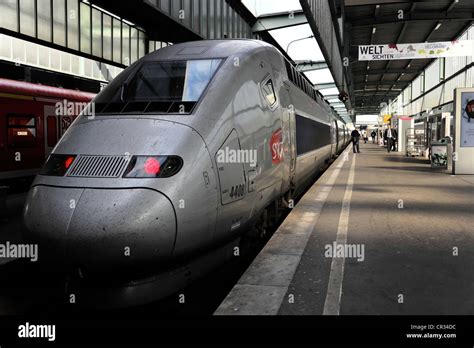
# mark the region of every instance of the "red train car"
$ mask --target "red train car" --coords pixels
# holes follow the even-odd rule
[[[79,113],[96,94],[5,79],[0,78],[0,180],[36,175],[44,161],[59,139]]]

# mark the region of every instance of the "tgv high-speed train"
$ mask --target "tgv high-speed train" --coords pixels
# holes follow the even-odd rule
[[[305,78],[271,45],[257,40],[210,40],[173,45],[147,55],[122,72],[93,101],[96,112],[79,116],[57,144],[31,187],[24,210],[26,236],[39,242],[39,258],[56,260],[61,266],[76,270],[86,280],[99,274],[102,279],[115,272],[130,280],[119,295],[108,294],[104,299],[144,301],[145,294],[164,295],[186,284],[189,280],[235,253],[236,240],[253,226],[263,222],[273,208],[286,205],[334,157],[350,142],[347,128]],[[145,269],[152,270],[159,275],[141,274]]]

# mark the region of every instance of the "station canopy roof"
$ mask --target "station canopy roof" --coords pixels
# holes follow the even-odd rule
[[[359,112],[371,113],[380,111],[381,104],[397,97],[430,63],[432,59],[395,60],[375,61],[358,61],[358,45],[365,45],[417,43],[449,41],[454,40],[470,26],[473,20],[474,10],[474,0],[443,0],[427,1],[387,0],[344,0],[345,24],[350,26],[349,36],[351,68],[353,80],[353,90],[355,95],[354,108]]]
[[[346,27],[348,31],[344,33],[344,41],[348,41],[351,77],[351,96],[352,106],[357,113],[378,113],[383,103],[395,98],[431,63],[432,59],[394,60],[378,61],[358,61],[358,45],[415,43],[449,41],[454,40],[472,24],[474,13],[474,0],[468,0],[355,0],[335,0],[336,12],[344,15],[344,22],[340,29]],[[240,0],[247,10],[257,18],[260,28],[267,24],[279,24],[279,28],[274,30],[271,25],[265,30],[280,46],[298,66],[332,106],[343,106],[336,96],[339,92],[334,84],[333,77],[325,62],[315,38],[308,38],[313,34],[305,18],[299,0]],[[285,20],[292,11],[299,20]],[[337,112],[349,121],[345,108]],[[310,68],[318,65],[318,71]],[[404,18],[399,18],[401,11]]]
[[[339,92],[336,86],[331,72],[327,66],[324,57],[318,44],[307,21],[301,19],[303,15],[303,10],[300,4],[299,0],[287,0],[283,1],[265,0],[241,0],[245,6],[257,19],[263,26],[269,18],[283,18],[291,13],[299,17],[300,19],[296,21],[289,19],[287,25],[282,24],[280,28],[267,30],[267,32],[280,46],[296,64],[297,69],[304,73],[314,86],[324,97],[340,116],[348,123],[352,122],[345,105],[338,98]]]

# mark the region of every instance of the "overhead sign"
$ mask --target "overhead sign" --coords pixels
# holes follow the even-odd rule
[[[460,40],[458,41],[437,42],[427,43],[397,44],[377,45],[363,45],[359,46],[359,61],[395,60],[404,59],[421,59],[447,57],[468,56],[474,56],[474,40]]]
[[[356,124],[363,125],[377,125],[378,123],[378,115],[356,115]]]

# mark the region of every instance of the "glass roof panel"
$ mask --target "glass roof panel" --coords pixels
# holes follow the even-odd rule
[[[252,14],[256,17],[275,13],[279,13],[302,10],[299,0],[281,0],[277,1],[273,0],[242,0],[242,2]]]
[[[313,35],[313,34],[309,24],[304,24],[280,29],[268,31],[272,36],[284,50],[286,50],[288,54],[294,61],[299,60],[325,61],[324,57],[315,38],[308,38]]]
[[[319,69],[321,70],[317,70],[305,72],[305,74],[313,84],[328,83],[334,83],[334,80],[331,73],[329,69]]]
[[[269,31],[268,32],[288,54],[293,61],[325,61],[324,57],[315,38],[310,36],[314,35],[308,23]],[[242,0],[242,2],[255,17],[264,16],[275,14],[288,13],[292,11],[303,11],[299,0],[282,0],[278,1],[270,0]],[[329,69],[322,69],[305,72],[304,73],[313,84],[334,83],[334,80]],[[323,96],[330,96],[331,107],[341,106],[340,101],[333,96],[339,94],[338,88],[327,88],[319,90]]]
[[[337,88],[336,87],[332,87],[334,88],[320,89],[319,91],[323,96],[330,95],[340,94]]]

